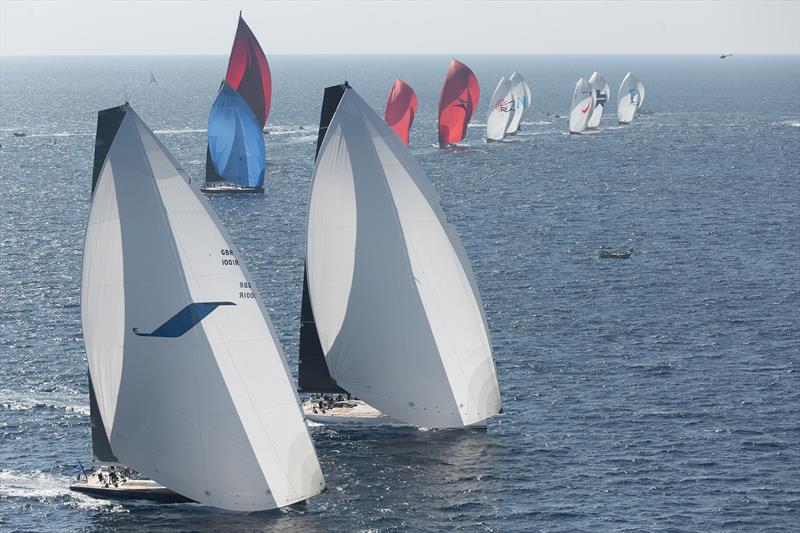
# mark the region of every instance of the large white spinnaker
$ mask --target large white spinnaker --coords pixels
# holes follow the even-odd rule
[[[582,133],[586,128],[594,102],[594,95],[591,86],[587,80],[582,77],[577,81],[574,91],[570,110],[569,123],[569,129],[570,133]]]
[[[489,103],[489,111],[487,119],[487,129],[486,138],[490,141],[501,141],[505,136],[507,128],[514,114],[515,100],[512,93],[512,82],[504,76],[500,80]]]
[[[528,112],[532,105],[532,93],[530,87],[527,82],[516,70],[509,79],[512,85],[512,95],[514,99],[514,112],[506,132],[506,134],[516,134],[520,129],[521,121]]]
[[[596,128],[599,124],[605,108],[608,102],[608,97],[610,93],[610,89],[609,85],[603,77],[599,73],[595,71],[589,79],[589,83],[594,93],[594,106],[587,124],[587,128]]]
[[[86,232],[82,276],[82,322],[91,380],[108,441],[117,460],[178,493],[201,503],[232,510],[263,510],[292,504],[321,492],[325,484],[285,360],[262,303],[234,245],[204,198],[190,185],[173,157],[127,104],[121,109],[124,114],[98,176]]]
[[[623,80],[620,86],[617,99],[618,103],[617,116],[618,123],[626,124],[630,123],[633,119],[642,99],[644,87],[636,76],[629,72]]]
[[[448,222],[436,191],[407,147],[353,89],[347,88],[329,125],[318,154],[309,203],[307,243],[307,284],[319,338],[330,374],[341,387],[395,419],[422,427],[460,427],[478,423],[498,413],[501,404],[488,330],[474,276],[454,226]]]

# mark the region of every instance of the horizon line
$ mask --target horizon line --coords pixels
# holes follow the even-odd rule
[[[280,56],[423,56],[440,56],[471,55],[498,56],[654,56],[700,56],[725,54],[729,52],[592,52],[588,53],[578,52],[531,52],[527,53],[481,52],[463,52],[455,54],[448,52],[416,52],[412,53],[394,52],[306,52],[300,53],[285,52],[281,53],[270,53],[267,57]],[[80,53],[24,54],[0,54],[0,58],[24,58],[41,57],[45,58],[60,57],[199,57],[228,57],[228,54],[160,53],[116,53],[84,54]],[[796,57],[800,56],[800,52],[741,52],[739,53],[731,53],[731,56],[789,56]]]

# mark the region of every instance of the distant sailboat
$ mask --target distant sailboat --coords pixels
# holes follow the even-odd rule
[[[500,80],[494,92],[489,105],[489,112],[487,117],[486,136],[487,141],[500,141],[505,137],[506,131],[514,114],[515,99],[512,93],[512,82],[504,76]]]
[[[304,407],[308,419],[329,423],[338,416],[345,421],[396,422],[425,427],[454,427],[479,426],[500,411],[500,398],[488,330],[475,280],[454,226],[448,222],[434,188],[406,146],[352,88],[342,85],[326,89],[321,119],[317,159],[310,193],[300,352],[300,386],[305,389],[348,391],[361,401],[336,401],[331,412],[322,412],[327,404],[310,401]]]
[[[155,77],[152,71],[151,70],[150,77],[150,83],[153,84],[157,84],[156,78]]]
[[[644,87],[640,80],[629,71],[621,83],[618,93],[617,102],[618,100],[617,119],[620,124],[629,124],[633,119],[638,108],[639,108],[644,97]]]
[[[85,238],[81,293],[82,323],[88,361],[93,453],[106,466],[69,487],[76,491],[107,498],[138,498],[162,501],[193,501],[230,510],[256,511],[284,506],[307,499],[323,490],[325,483],[281,349],[264,307],[234,245],[204,198],[191,186],[176,161],[128,104],[99,112],[92,184],[93,196]],[[119,473],[130,467],[151,480],[136,480]]]
[[[405,144],[409,145],[409,137],[410,129],[416,115],[418,107],[418,103],[417,96],[411,87],[400,79],[396,79],[392,87],[388,96],[385,111],[385,121]]]
[[[454,58],[449,64],[445,80],[440,93],[439,102],[438,134],[439,146],[443,147],[460,142],[466,137],[467,127],[480,98],[480,89],[477,79],[472,71],[464,64]]]
[[[515,71],[509,78],[512,84],[512,94],[514,98],[514,112],[506,132],[507,135],[514,134],[521,130],[521,122],[525,115],[530,111],[532,104],[532,92],[528,83],[522,76]]]
[[[265,168],[265,146],[261,128],[257,119],[249,105],[231,86],[224,82],[212,107],[208,123],[208,149],[214,172],[228,182],[241,188],[252,189],[263,188]]]
[[[725,58],[730,57],[734,54],[731,53],[729,54],[723,54],[718,58],[723,59],[727,59]]]
[[[577,81],[573,95],[569,118],[569,132],[573,134],[582,133],[586,128],[590,115],[591,110],[594,106],[594,96],[592,87],[586,79],[582,77]]]
[[[589,83],[594,93],[594,106],[587,124],[587,128],[596,128],[599,124],[605,108],[607,104],[610,91],[609,85],[603,77],[599,73],[595,71],[589,79]]]
[[[243,111],[235,112],[240,120],[232,122],[233,113],[229,112],[234,105],[241,108],[243,103],[251,109],[263,147],[262,132],[267,121],[271,102],[271,74],[266,57],[259,43],[240,13],[236,32],[225,79],[220,88],[209,117],[209,144],[206,161],[206,183],[200,188],[205,192],[250,192],[263,193],[264,163],[253,166],[252,161],[259,157],[265,160],[264,152],[250,152],[251,147],[259,150],[251,120],[246,119]],[[237,131],[245,137],[246,142],[239,142],[229,150],[211,151],[213,144],[218,147],[234,143],[233,137],[228,137]],[[222,175],[221,169],[237,167],[243,173]],[[247,165],[243,162],[231,165],[231,160],[248,160]],[[231,90],[241,98],[236,105]],[[218,140],[212,143],[212,135]]]

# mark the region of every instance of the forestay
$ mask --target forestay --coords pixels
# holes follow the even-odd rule
[[[582,133],[586,128],[592,107],[594,102],[594,97],[591,86],[588,81],[581,77],[576,84],[573,96],[569,119],[569,129],[570,133]]]
[[[392,417],[419,427],[460,427],[485,420],[500,411],[500,399],[489,336],[475,280],[459,238],[441,208],[437,193],[405,145],[353,89],[347,89],[327,130],[316,162],[309,205],[307,244],[308,287],[319,337],[331,375],[342,387]]]
[[[620,86],[617,99],[618,100],[617,119],[619,123],[627,124],[632,121],[639,106],[642,96],[640,92],[643,88],[640,81],[636,76],[629,72],[623,80]]]
[[[116,459],[174,491],[201,503],[232,510],[263,510],[298,502],[322,491],[325,484],[284,358],[262,303],[232,242],[205,200],[191,187],[168,151],[129,107],[123,106],[124,115],[99,173],[86,232],[82,277],[82,320],[92,386],[106,435]]]
[[[596,128],[599,124],[608,101],[608,96],[610,92],[609,84],[606,81],[596,70],[589,79],[589,83],[594,94],[594,105],[591,114],[587,123],[587,128]]]
[[[500,80],[496,88],[490,101],[486,132],[487,141],[497,141],[501,140],[505,137],[506,131],[514,114],[515,102],[512,92],[512,82],[504,76]]]
[[[514,134],[521,130],[521,122],[524,117],[529,111],[532,105],[532,93],[530,87],[527,82],[516,70],[509,78],[512,84],[512,95],[514,99],[514,112],[505,134]]]

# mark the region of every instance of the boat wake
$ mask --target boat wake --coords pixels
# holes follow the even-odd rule
[[[183,129],[170,129],[154,130],[154,134],[165,135],[178,135],[189,134],[206,133],[208,129],[196,129],[187,128]],[[90,134],[94,136],[94,133]]]
[[[800,128],[800,120],[798,119],[791,119],[789,120],[783,120],[779,122],[773,122],[772,125],[775,126],[788,126],[793,127]]]
[[[106,509],[112,512],[128,512],[121,505],[107,500],[92,498],[70,490],[69,485],[72,480],[67,477],[56,476],[51,474],[36,470],[26,473],[5,470],[0,470],[0,499],[19,500],[35,500],[39,501],[54,500],[72,505],[79,508],[92,509]]]
[[[37,397],[19,397],[18,393],[4,389],[0,389],[0,410],[17,411],[36,411],[40,410],[55,411],[61,411],[69,413],[75,413],[86,416],[89,415],[89,405],[80,403],[79,399],[85,399],[81,396],[72,396],[64,394],[37,395]]]

